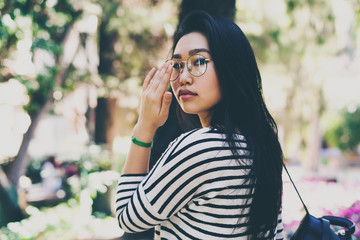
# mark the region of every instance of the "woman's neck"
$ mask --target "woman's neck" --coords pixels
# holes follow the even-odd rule
[[[199,113],[198,116],[202,127],[210,127],[211,121],[211,119],[212,115],[208,112],[206,113]]]

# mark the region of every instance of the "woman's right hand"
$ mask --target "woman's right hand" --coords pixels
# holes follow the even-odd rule
[[[154,135],[157,129],[165,123],[168,117],[170,105],[172,100],[172,93],[166,91],[169,84],[172,68],[171,62],[169,61],[165,63],[156,71],[156,68],[151,69],[147,75],[144,81],[142,90],[139,114],[139,118],[137,123],[134,129],[134,136],[145,142],[151,142]],[[137,131],[140,134],[136,134]]]

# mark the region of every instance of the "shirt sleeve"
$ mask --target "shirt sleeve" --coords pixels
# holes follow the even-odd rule
[[[116,214],[120,228],[127,232],[139,232],[144,231],[158,224],[172,216],[189,202],[202,182],[211,177],[212,171],[206,171],[207,167],[214,157],[219,155],[219,148],[213,147],[223,143],[223,139],[204,138],[205,135],[199,136],[204,130],[195,132],[191,132],[183,135],[170,144],[170,145],[148,175],[124,175],[120,177],[116,197]]]
[[[119,224],[120,228],[127,232],[139,232],[144,231],[158,224],[161,220],[156,217],[156,211],[154,216],[154,212],[149,205],[145,195],[140,193],[144,192],[143,191],[140,182],[146,178],[146,175],[134,175],[130,174],[121,176],[117,187],[116,198],[116,214]]]

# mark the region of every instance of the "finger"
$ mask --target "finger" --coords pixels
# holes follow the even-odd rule
[[[152,83],[152,91],[155,92],[159,84],[162,80],[164,74],[165,74],[167,67],[168,63],[166,61],[161,67],[153,78]]]
[[[172,93],[170,92],[165,92],[163,96],[161,109],[160,112],[160,117],[163,117],[167,119],[169,113],[169,109],[172,101]]]
[[[156,72],[156,68],[154,66],[149,72],[146,77],[143,84],[143,91],[148,87],[151,80]]]
[[[160,82],[156,91],[160,94],[160,93],[163,94],[167,89],[168,88],[171,75],[173,68],[173,67],[170,62],[166,69],[162,78],[161,82]]]
[[[155,74],[153,74],[149,81],[148,87],[146,87],[150,89],[153,84],[157,82],[158,77],[164,65],[164,63],[157,71],[155,67]],[[153,90],[154,89],[150,90],[153,91]],[[157,86],[156,84],[155,86]]]
[[[154,85],[152,85],[152,91],[155,93],[157,90],[160,84],[164,81],[164,77],[167,71],[168,71],[168,67],[170,63],[169,62],[165,62],[165,63],[162,67],[160,72],[159,73],[156,78],[156,81],[154,81]],[[161,93],[162,96],[165,90]]]

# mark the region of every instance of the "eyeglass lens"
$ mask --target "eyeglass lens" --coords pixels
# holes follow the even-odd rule
[[[186,62],[187,65],[187,69],[192,76],[198,77],[204,74],[206,70],[207,66],[207,61],[204,56],[197,54],[190,57],[189,58]],[[181,71],[185,67],[184,64],[185,62],[180,62],[174,59],[171,59],[173,68],[172,73],[170,80],[172,81],[176,80],[179,76]]]

